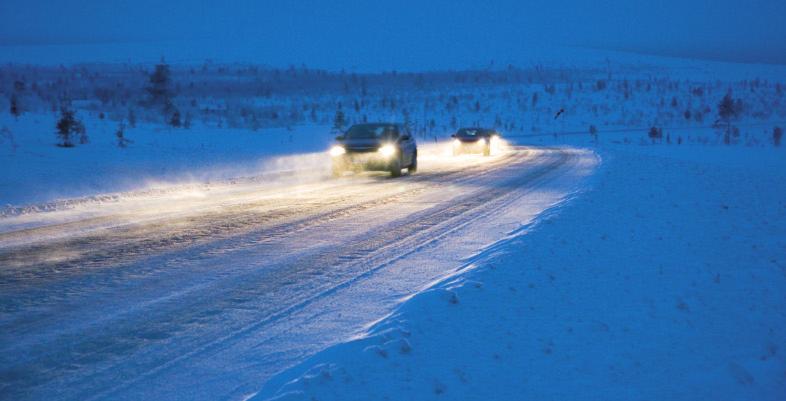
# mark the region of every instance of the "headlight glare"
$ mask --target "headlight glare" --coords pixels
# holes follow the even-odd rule
[[[389,157],[393,156],[396,152],[396,150],[395,146],[391,145],[390,143],[379,148],[378,152],[383,156],[385,157]]]
[[[346,153],[346,151],[344,147],[339,145],[334,145],[330,150],[330,155],[334,157],[340,156]]]

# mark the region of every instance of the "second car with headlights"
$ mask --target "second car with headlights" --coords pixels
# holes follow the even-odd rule
[[[406,168],[410,174],[417,170],[417,146],[415,140],[405,127],[400,124],[388,123],[369,123],[367,124],[357,124],[350,127],[343,135],[336,137],[336,143],[330,150],[332,162],[332,171],[334,176],[340,176],[345,171],[371,170],[382,171],[388,171],[392,176],[397,177],[401,175],[402,169]]]
[[[453,143],[452,147],[454,156],[465,153],[481,153],[485,156],[490,156],[500,136],[499,132],[493,129],[483,128],[460,128],[457,132],[452,135]]]

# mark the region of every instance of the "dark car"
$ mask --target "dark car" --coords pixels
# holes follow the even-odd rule
[[[453,134],[453,156],[466,153],[481,153],[485,156],[490,156],[492,149],[492,142],[497,141],[501,135],[495,129],[481,128],[460,128],[457,132]]]
[[[345,171],[351,170],[355,171],[362,170],[389,171],[394,178],[400,176],[403,168],[407,168],[409,173],[414,173],[417,169],[417,146],[415,140],[406,128],[400,124],[390,123],[369,123],[367,124],[357,124],[350,127],[343,135],[336,137],[337,143],[331,148],[330,152],[332,159],[332,171],[334,176],[340,176]]]

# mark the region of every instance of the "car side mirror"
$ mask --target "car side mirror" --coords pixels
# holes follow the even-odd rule
[[[345,139],[343,135],[338,135],[340,136],[336,136],[335,139],[335,140],[340,141],[344,140]]]
[[[451,138],[456,138],[456,134],[451,134]]]

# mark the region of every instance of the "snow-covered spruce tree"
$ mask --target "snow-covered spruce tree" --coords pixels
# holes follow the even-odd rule
[[[333,123],[333,127],[332,127],[334,131],[342,131],[346,123],[346,119],[344,114],[342,110],[338,109],[335,114]]]
[[[149,108],[161,110],[165,117],[171,116],[173,105],[172,101],[173,93],[171,87],[171,74],[169,66],[162,61],[160,64],[156,65],[153,72],[149,77],[149,83],[146,89],[148,96],[146,104]]]
[[[724,124],[723,142],[727,145],[731,143],[731,137],[739,135],[739,130],[732,126],[732,120],[736,118],[742,111],[742,103],[740,99],[735,102],[732,97],[729,91],[718,104],[718,113],[719,121]]]
[[[63,147],[74,147],[73,138],[74,135],[79,135],[79,142],[82,144],[88,143],[88,139],[85,128],[83,123],[75,117],[75,112],[65,107],[61,108],[61,116],[56,125],[56,134],[59,141],[58,146]]]

